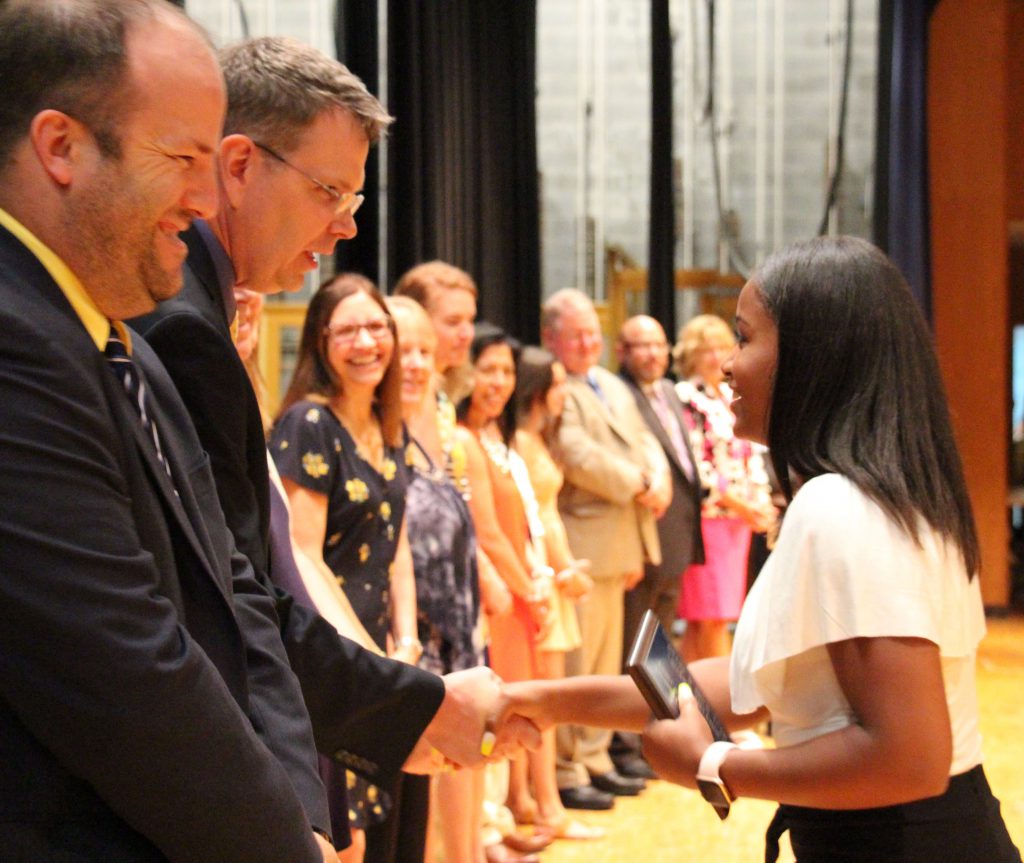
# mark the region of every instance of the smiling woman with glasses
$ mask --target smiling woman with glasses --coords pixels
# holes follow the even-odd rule
[[[325,332],[329,340],[337,344],[349,344],[355,341],[361,332],[365,332],[377,343],[394,337],[394,324],[390,316],[382,316],[374,319],[359,323],[349,323],[330,325],[325,328]]]
[[[354,216],[365,200],[364,194],[352,192],[342,192],[332,185],[324,183],[303,169],[297,166],[266,144],[253,141],[254,145],[280,163],[300,174],[312,183],[320,190],[325,193],[337,216],[346,214]]]
[[[294,538],[304,553],[343,592],[351,630],[342,633],[371,649],[414,664],[421,653],[416,616],[416,591],[405,525],[406,478],[401,411],[401,371],[393,321],[372,281],[350,272],[326,282],[312,298],[303,327],[296,370],[269,440],[291,507]],[[357,843],[362,841],[361,831],[384,820],[390,807],[386,793],[338,767],[327,778],[328,783],[348,783],[349,822]]]

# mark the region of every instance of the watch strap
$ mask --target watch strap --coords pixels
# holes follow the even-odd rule
[[[701,757],[696,775],[697,780],[709,781],[722,786],[728,791],[728,787],[721,778],[719,774],[720,768],[729,752],[739,748],[736,744],[726,741],[715,741],[710,744]]]

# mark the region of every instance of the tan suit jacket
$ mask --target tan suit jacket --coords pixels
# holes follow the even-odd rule
[[[591,371],[603,394],[603,401],[583,376],[569,375],[567,393],[558,439],[558,454],[565,471],[565,482],[559,497],[559,507],[574,556],[592,560],[592,575],[600,580],[642,570],[644,562],[660,563],[661,555],[655,520],[651,512],[633,499],[642,489],[642,472],[665,472],[668,468],[662,448],[648,428],[637,407],[634,397],[623,381],[603,368],[594,367]]]

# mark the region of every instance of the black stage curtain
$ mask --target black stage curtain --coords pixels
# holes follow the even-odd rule
[[[648,313],[661,323],[670,341],[674,339],[676,322],[674,270],[675,234],[672,153],[673,144],[672,43],[669,20],[669,0],[653,0],[651,7],[651,157],[648,292]]]
[[[873,220],[874,242],[889,254],[902,271],[927,318],[931,321],[930,211],[929,207],[926,110],[927,90],[928,28],[930,17],[939,0],[881,0],[879,7],[878,96],[877,111],[875,197]]]
[[[376,0],[340,0],[335,9],[335,44],[337,56],[350,70],[361,78],[371,92],[379,98],[378,21]],[[337,272],[356,271],[368,277],[385,290],[389,286],[381,284],[380,259],[379,149],[372,147],[367,162],[364,189],[365,200],[357,215],[358,234],[353,240],[337,243],[335,254]]]
[[[536,342],[539,335],[540,274],[539,191],[536,148],[535,73],[536,0],[448,0],[426,3],[389,0],[389,109],[398,118],[389,141],[388,279],[392,284],[408,267],[436,257],[467,270],[480,285],[480,316],[502,326],[526,342]]]

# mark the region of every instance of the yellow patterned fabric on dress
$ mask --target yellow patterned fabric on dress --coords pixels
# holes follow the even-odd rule
[[[402,447],[384,446],[380,472],[362,456],[352,436],[328,404],[305,399],[292,406],[278,421],[271,433],[271,450],[282,477],[327,500],[322,556],[368,634],[378,647],[384,649],[390,625],[390,567],[394,559],[398,533],[405,517],[406,477]],[[349,788],[349,815],[352,825],[364,829],[384,818],[390,806],[387,796],[353,773],[343,779]]]
[[[358,478],[349,480],[344,485],[350,501],[361,502],[368,500],[368,488],[365,482]]]
[[[315,453],[306,453],[302,458],[302,465],[307,474],[315,478],[323,477],[327,474],[329,469],[322,455]]]

